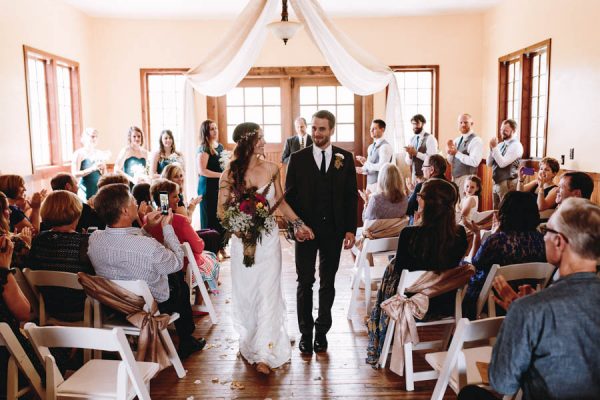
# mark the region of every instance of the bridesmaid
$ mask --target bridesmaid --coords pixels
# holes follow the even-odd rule
[[[81,139],[83,147],[75,151],[72,157],[71,168],[72,175],[76,178],[80,178],[79,183],[79,197],[86,200],[95,195],[98,190],[98,181],[103,173],[107,172],[105,163],[108,157],[107,152],[99,151],[96,147],[98,136],[98,131],[94,128],[86,128],[83,133]]]
[[[150,160],[150,175],[154,178],[158,178],[166,166],[172,163],[179,163],[184,169],[185,167],[182,153],[176,150],[173,134],[170,130],[162,130],[159,140],[159,150],[152,153]]]
[[[140,177],[146,175],[145,169],[147,162],[148,154],[147,150],[143,148],[144,138],[142,130],[135,126],[131,126],[128,132],[128,144],[126,147],[122,148],[115,162],[114,168],[115,172],[124,174],[130,182],[131,187],[137,183]]]
[[[199,179],[198,184],[198,195],[203,197],[200,203],[200,220],[202,229],[214,229],[221,235],[221,245],[219,249],[223,254],[224,245],[222,242],[224,231],[217,217],[217,202],[219,187],[219,180],[223,171],[220,161],[220,156],[224,149],[223,145],[218,142],[218,129],[216,123],[211,120],[206,120],[201,124],[200,133],[200,146],[198,150],[197,162]]]

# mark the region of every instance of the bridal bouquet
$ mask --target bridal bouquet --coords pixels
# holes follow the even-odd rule
[[[263,233],[268,235],[278,225],[273,214],[280,202],[270,207],[266,197],[269,190],[272,185],[270,183],[262,193],[258,193],[257,188],[250,188],[243,191],[239,191],[233,190],[231,199],[225,208],[221,222],[226,231],[226,239],[234,235],[241,239],[244,247],[244,255],[243,262],[246,267],[251,267],[255,262],[256,245],[260,242]]]

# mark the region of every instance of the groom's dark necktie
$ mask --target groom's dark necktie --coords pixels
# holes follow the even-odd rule
[[[322,151],[322,157],[320,169],[321,174],[324,175],[326,174],[325,153],[325,151]]]

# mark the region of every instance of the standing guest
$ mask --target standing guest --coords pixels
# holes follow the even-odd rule
[[[128,143],[126,147],[122,148],[117,157],[114,167],[115,172],[122,172],[128,179],[131,187],[146,175],[146,169],[148,154],[147,150],[142,147],[144,143],[144,135],[141,129],[135,126],[129,128],[127,139]]]
[[[86,231],[90,227],[95,227],[99,229],[105,229],[105,224],[91,206],[86,203],[82,202],[82,209],[78,224],[75,229],[78,232]],[[77,194],[79,189],[78,184],[73,175],[66,173],[59,173],[53,177],[50,183],[53,191],[65,190],[72,193]],[[42,230],[46,230],[49,229],[48,223],[42,215]]]
[[[377,179],[379,172],[383,165],[392,161],[393,153],[392,146],[383,138],[387,124],[382,119],[374,119],[370,127],[370,134],[374,141],[368,148],[368,157],[356,156],[357,161],[363,166],[359,167],[356,167],[356,172],[367,176],[367,190],[374,192],[377,188]]]
[[[583,172],[574,171],[572,172],[568,172],[562,175],[558,186],[558,190],[556,198],[556,202],[560,205],[565,199],[572,197],[590,199],[594,188],[594,184],[592,178],[587,174]]]
[[[42,204],[41,211],[42,219],[49,229],[40,233],[33,239],[30,252],[27,258],[27,266],[34,270],[42,270],[74,273],[83,272],[93,275],[95,273],[87,254],[89,234],[85,233],[80,233],[76,230],[82,213],[83,205],[80,199],[71,191],[57,190],[49,194]],[[67,319],[71,319],[69,314],[79,314],[83,313],[86,296],[83,291],[64,288],[50,287],[48,288],[41,288],[47,310],[51,313],[60,315]],[[82,315],[71,315],[75,320],[80,319]]]
[[[474,123],[471,115],[466,113],[460,115],[458,119],[458,129],[461,134],[458,138],[448,141],[447,146],[448,160],[452,167],[452,178],[459,188],[464,187],[464,181],[468,176],[477,174],[477,170],[483,155],[483,143],[480,137],[478,137],[472,129]],[[461,198],[463,197],[461,190]]]
[[[194,352],[202,349],[206,343],[204,339],[195,339],[192,335],[195,329],[190,302],[189,288],[182,273],[184,254],[172,225],[173,215],[170,209],[167,216],[161,216],[159,211],[150,212],[146,217],[147,222],[142,229],[131,226],[138,216],[137,205],[127,186],[122,184],[113,184],[103,187],[96,196],[95,203],[99,215],[107,222],[107,228],[102,231],[96,231],[90,236],[88,255],[97,274],[111,280],[144,280],[148,285],[161,313],[177,312],[181,317],[174,322],[179,340],[179,354],[182,359]],[[161,227],[164,240],[164,245],[155,240],[149,233],[156,225]]]
[[[0,175],[0,192],[4,193],[8,199],[10,212],[10,231],[15,233],[15,229],[19,231],[26,227],[32,229],[34,234],[40,231],[40,207],[42,202],[46,195],[45,189],[40,192],[35,192],[29,201],[25,197],[26,189],[24,179],[18,175]]]
[[[415,270],[442,271],[457,267],[467,248],[467,239],[464,227],[457,225],[454,211],[458,196],[456,189],[453,184],[445,180],[432,178],[424,183],[418,197],[419,210],[422,215],[422,220],[420,226],[405,227],[401,232],[394,264],[390,264],[384,273],[381,286],[377,293],[376,304],[370,312],[370,317],[368,323],[368,331],[369,339],[366,362],[370,364],[376,364],[379,358],[387,330],[389,318],[381,309],[381,303],[396,294],[398,285],[402,270],[417,271]],[[426,318],[433,318],[453,315],[455,292],[450,292],[430,299]]]
[[[510,191],[514,191],[517,187],[518,171],[519,162],[523,154],[523,147],[516,133],[518,124],[513,119],[507,119],[502,122],[500,132],[502,138],[502,142],[498,143],[496,136],[490,140],[490,153],[487,159],[487,166],[492,168],[492,177],[494,182],[492,194],[493,194],[493,208],[497,210],[503,197]]]
[[[207,120],[202,123],[200,130],[200,146],[198,150],[198,172],[199,178],[197,194],[203,199],[200,203],[200,216],[201,228],[216,230],[221,236],[220,240],[221,244],[219,250],[224,255],[224,242],[223,244],[224,231],[217,216],[217,209],[219,186],[219,180],[223,171],[223,166],[220,159],[224,148],[218,141],[218,128],[215,122],[211,120]]]
[[[543,236],[537,229],[540,219],[535,197],[531,193],[515,192],[508,192],[500,204],[498,215],[499,225],[497,230],[480,245],[480,229],[478,225],[469,221],[465,224],[474,234],[474,245],[472,263],[476,269],[475,274],[471,277],[463,305],[465,315],[472,319],[475,318],[476,303],[484,283],[491,268],[494,264],[507,265],[531,262],[544,262],[546,259]]]
[[[97,184],[102,174],[106,173],[106,162],[110,155],[110,152],[100,151],[96,147],[98,136],[98,131],[94,128],[86,128],[81,137],[81,141],[83,147],[75,151],[72,157],[71,168],[71,173],[76,179],[80,179],[79,184],[79,196],[83,199],[87,200],[97,192],[98,188]]]
[[[307,132],[307,124],[305,118],[299,116],[294,122],[294,124],[296,135],[287,139],[285,145],[284,150],[282,154],[282,164],[288,164],[291,154],[308,146],[312,145],[313,142],[311,136]]]
[[[202,200],[202,196],[194,197],[187,203],[183,192],[184,184],[184,172],[182,168],[179,164],[175,163],[169,165],[163,170],[162,177],[177,184],[180,190],[179,195],[179,201],[177,210],[174,211],[191,219],[196,207]]]
[[[184,164],[183,156],[178,150],[177,152],[173,133],[169,130],[163,130],[159,138],[159,149],[151,154],[150,159],[150,176],[156,178],[161,174],[165,167],[173,163],[179,163],[183,168]]]
[[[560,168],[558,160],[550,157],[546,157],[541,160],[538,173],[535,180],[526,184],[524,182],[524,167],[519,169],[519,178],[517,190],[527,192],[532,192],[537,194],[537,203],[539,211],[556,208],[557,204],[556,197],[557,197],[558,189],[557,185],[554,183],[554,179]]]
[[[422,166],[428,155],[433,155],[438,153],[438,146],[437,139],[429,133],[424,131],[424,125],[426,124],[426,120],[424,116],[420,114],[416,114],[411,118],[411,122],[414,135],[411,140],[410,145],[405,147],[406,153],[405,161],[411,168],[411,174],[414,178],[423,176]]]

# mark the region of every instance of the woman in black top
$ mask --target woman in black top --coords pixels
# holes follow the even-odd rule
[[[367,349],[367,363],[374,364],[378,361],[387,329],[389,318],[386,314],[381,312],[380,304],[395,294],[401,274],[404,269],[411,271],[420,270],[441,271],[457,267],[467,249],[467,239],[464,227],[456,224],[454,207],[458,198],[456,187],[449,182],[441,179],[431,178],[423,184],[421,191],[417,195],[418,211],[421,215],[420,225],[408,227],[402,230],[394,263],[389,265],[383,277],[381,287],[378,291],[376,304],[372,310],[368,324],[369,343]],[[453,315],[455,291],[430,299],[428,312],[425,319]]]

